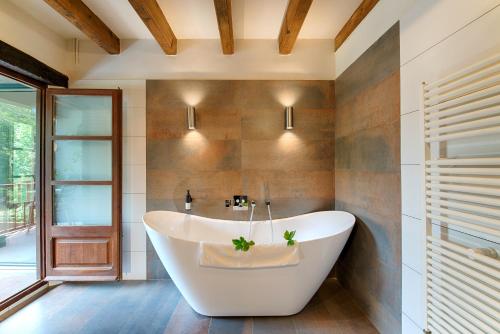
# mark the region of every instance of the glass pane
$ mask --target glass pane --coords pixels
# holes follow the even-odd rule
[[[55,202],[54,213],[55,217],[54,224],[61,226],[112,226],[112,190],[111,186],[105,186],[59,185],[54,187],[54,204]]]
[[[81,136],[108,136],[112,135],[112,96],[87,96],[67,95],[55,96],[55,110],[54,135]]]
[[[112,145],[111,141],[92,141],[65,140],[54,142],[54,174],[55,180],[78,180],[110,181],[112,177]]]
[[[36,199],[36,180],[35,171],[38,165],[36,150],[38,104],[37,99],[38,90],[6,77],[0,75],[0,302],[24,289],[37,281],[40,277],[38,260],[39,256],[37,249],[37,219],[38,213]]]

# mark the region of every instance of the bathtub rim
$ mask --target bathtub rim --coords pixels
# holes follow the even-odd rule
[[[172,239],[177,241],[181,241],[196,244],[200,244],[204,240],[192,240],[171,235],[159,230],[146,221],[145,219],[148,214],[166,212],[185,216],[189,215],[198,218],[210,220],[217,224],[233,224],[237,223],[244,224],[244,223],[248,224],[248,221],[240,221],[211,218],[192,214],[167,210],[153,210],[145,213],[142,217],[142,221],[146,228],[149,228],[153,230],[164,237]],[[298,244],[312,242],[329,238],[339,235],[353,229],[357,218],[352,214],[346,211],[336,210],[323,210],[297,215],[295,216],[273,219],[273,224],[277,223],[284,220],[294,219],[294,218],[318,214],[319,213],[332,212],[344,213],[350,216],[351,219],[349,224],[344,228],[332,234],[329,234],[312,239],[302,241],[298,240]],[[230,242],[210,242],[214,244],[226,245],[231,244]],[[266,220],[253,221],[252,224],[259,223],[265,223]]]

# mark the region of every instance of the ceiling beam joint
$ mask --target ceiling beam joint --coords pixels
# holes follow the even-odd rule
[[[177,55],[177,39],[172,30],[165,16],[156,0],[129,0],[129,2],[132,6],[163,50],[168,55]]]
[[[61,15],[107,52],[110,54],[120,54],[120,40],[104,23],[99,17],[95,14],[80,0],[43,0]]]

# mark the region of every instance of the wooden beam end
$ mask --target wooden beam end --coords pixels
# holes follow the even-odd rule
[[[363,0],[356,10],[353,13],[349,19],[342,28],[335,38],[334,46],[334,50],[337,51],[350,35],[356,28],[375,6],[380,0]]]
[[[143,22],[166,54],[169,55],[177,55],[177,40],[165,16],[156,0],[150,0],[146,1],[142,0],[129,0],[129,2]]]
[[[112,55],[116,55],[120,54],[121,50],[120,40],[118,38],[114,46],[112,46],[108,48],[103,47],[105,46],[100,46],[103,48],[110,54]]]
[[[291,48],[283,47],[280,44],[279,50],[279,54],[283,55],[287,55],[291,54],[292,49]]]
[[[234,49],[223,49],[223,54],[226,55],[230,55],[234,54]]]
[[[166,45],[166,43],[160,45],[162,48],[165,54],[170,55],[177,55],[177,39],[174,37],[170,43],[171,44]]]

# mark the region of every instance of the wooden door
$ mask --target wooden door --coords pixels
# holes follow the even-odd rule
[[[46,140],[45,147],[46,169],[45,182],[46,208],[45,212],[46,236],[46,274],[48,280],[115,280],[120,278],[121,270],[120,244],[121,222],[121,90],[53,89],[48,89],[46,103]]]

